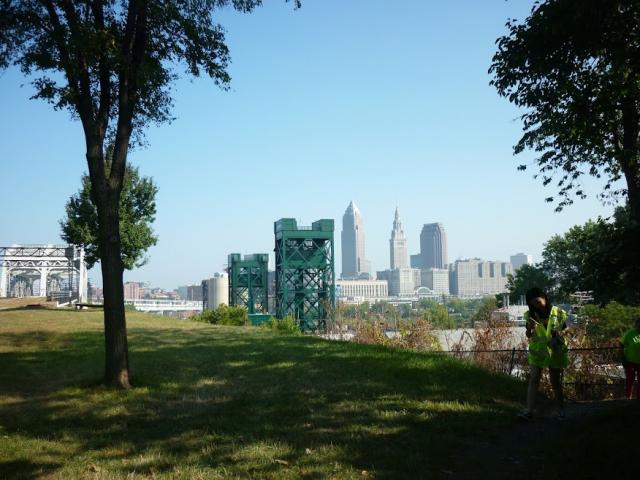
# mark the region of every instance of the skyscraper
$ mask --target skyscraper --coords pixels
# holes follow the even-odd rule
[[[491,261],[485,261],[477,259],[458,260],[453,264],[450,272],[450,292],[460,297],[471,297],[497,294],[505,292],[508,278],[508,274],[512,273],[512,269],[511,264],[507,262]]]
[[[391,233],[390,244],[390,269],[403,268],[407,268],[407,242],[399,217],[398,207],[396,207],[393,225],[393,229]]]
[[[420,237],[420,256],[421,263],[420,268],[425,269],[433,268],[442,269],[447,268],[447,239],[445,229],[441,223],[432,223],[423,225]]]
[[[342,256],[342,279],[352,279],[370,276],[370,266],[365,257],[365,237],[362,218],[361,214],[357,206],[351,201],[343,216],[343,220],[341,236]]]
[[[523,265],[527,264],[528,265],[533,265],[533,261],[532,256],[524,253],[519,253],[511,256],[510,258],[512,266],[514,273],[518,269]]]

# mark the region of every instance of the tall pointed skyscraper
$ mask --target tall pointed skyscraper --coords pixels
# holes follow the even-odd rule
[[[343,220],[341,236],[342,254],[342,279],[352,279],[370,275],[370,266],[365,257],[365,237],[362,218],[361,214],[357,206],[351,201],[343,216]]]
[[[393,229],[391,233],[390,244],[390,269],[393,270],[399,268],[406,268],[408,265],[407,260],[408,256],[407,251],[407,241],[399,217],[398,207],[396,207],[393,225]]]

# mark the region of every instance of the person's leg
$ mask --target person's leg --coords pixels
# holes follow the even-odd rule
[[[640,364],[634,364],[634,365],[635,374],[633,374],[632,379],[636,376],[637,380],[635,384],[635,396],[636,400],[640,400]]]
[[[630,363],[624,363],[625,379],[625,395],[627,399],[631,399],[632,390],[636,373],[634,366]]]
[[[526,412],[533,413],[536,398],[542,373],[542,368],[531,364],[530,369],[530,374],[528,386],[527,397],[527,403]]]
[[[550,378],[555,398],[560,414],[564,414],[564,408],[563,387],[562,383],[563,369],[551,368],[549,370],[550,374]]]

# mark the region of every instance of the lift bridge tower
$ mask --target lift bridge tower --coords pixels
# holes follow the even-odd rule
[[[229,292],[229,305],[246,307],[248,314],[268,314],[268,254],[264,253],[260,254],[245,255],[243,259],[239,253],[236,253],[228,255]]]
[[[298,226],[295,219],[283,218],[274,223],[276,274],[276,303],[275,312],[278,319],[291,314],[298,322],[302,331],[315,331],[326,327],[326,320],[335,307],[334,230],[334,220],[324,219],[314,222],[311,227]]]

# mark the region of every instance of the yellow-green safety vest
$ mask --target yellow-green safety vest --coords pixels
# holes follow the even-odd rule
[[[559,342],[555,348],[551,348],[552,331],[559,332],[566,321],[567,315],[565,311],[553,305],[546,327],[541,323],[537,322],[533,330],[529,343],[528,361],[530,365],[534,365],[543,368],[565,368],[569,365],[568,350],[564,342]],[[525,312],[524,317],[525,321],[529,322],[529,312]]]

